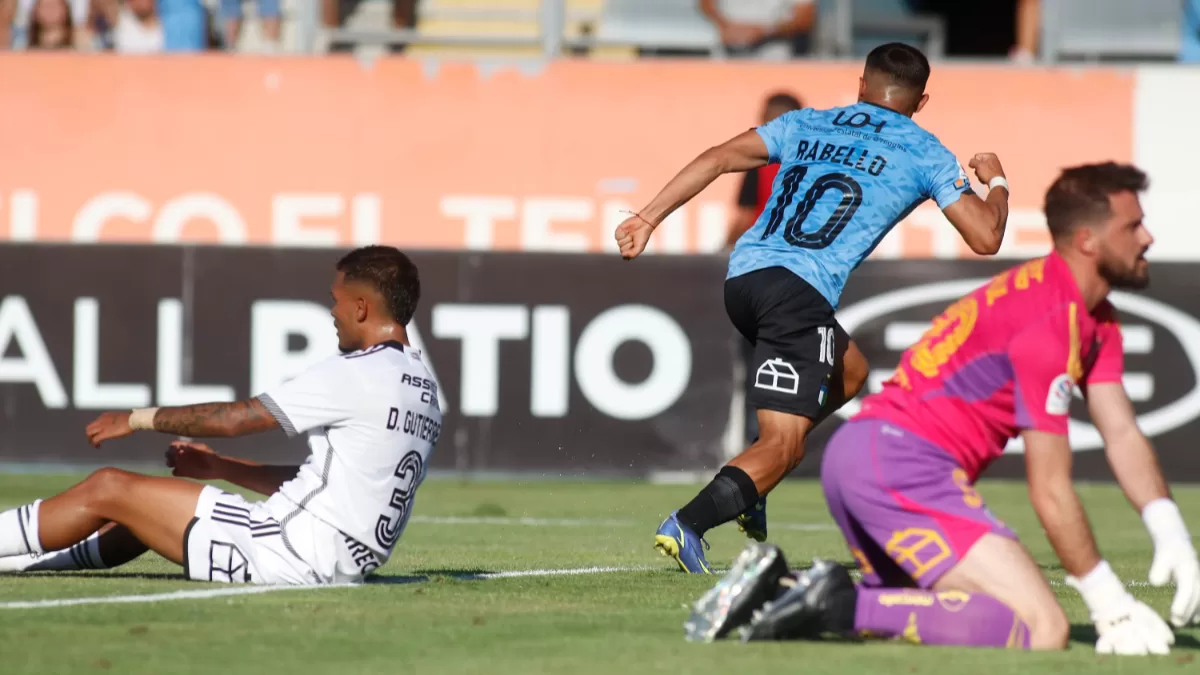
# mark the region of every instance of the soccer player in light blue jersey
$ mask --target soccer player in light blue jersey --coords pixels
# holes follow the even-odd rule
[[[621,224],[614,233],[624,259],[640,255],[658,224],[723,174],[752,170],[770,163],[780,164],[769,203],[753,227],[738,240],[730,258],[725,288],[726,311],[737,329],[755,345],[755,376],[746,398],[757,411],[760,438],[743,453],[729,462],[691,502],[671,514],[656,532],[655,547],[676,560],[685,572],[709,573],[701,542],[706,530],[735,519],[750,538],[766,540],[765,496],[802,460],[808,431],[860,392],[868,373],[867,361],[835,319],[835,309],[848,276],[895,225],[926,199],[933,199],[974,252],[991,256],[1001,247],[1008,211],[1008,186],[998,158],[992,153],[976,154],[968,164],[990,191],[985,201],[976,195],[955,155],[910,118],[929,101],[925,89],[931,68],[919,49],[893,42],[871,50],[859,83],[859,103],[841,108],[794,110],[704,152],[684,168],[644,209]]]

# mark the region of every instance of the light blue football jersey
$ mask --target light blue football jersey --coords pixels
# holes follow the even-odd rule
[[[825,110],[805,109],[789,112],[756,129],[770,151],[770,162],[781,164],[768,203],[753,227],[739,238],[730,257],[727,279],[768,267],[785,267],[807,281],[836,309],[849,274],[870,254],[886,234],[920,204],[931,197],[943,210],[971,189],[969,179],[956,158],[937,138],[900,113],[866,102]]]

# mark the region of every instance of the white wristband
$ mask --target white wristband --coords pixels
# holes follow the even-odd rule
[[[1080,593],[1085,603],[1093,615],[1099,614],[1119,603],[1127,594],[1125,587],[1105,559],[1101,561],[1095,568],[1081,578],[1068,576],[1065,582]]]
[[[1170,498],[1159,498],[1151,502],[1144,507],[1141,514],[1143,521],[1156,546],[1160,541],[1181,538],[1189,542],[1191,538],[1177,505]]]
[[[144,408],[132,410],[129,417],[129,425],[134,430],[154,430],[154,418],[159,408]]]
[[[996,176],[987,183],[989,190],[993,190],[998,187],[1003,187],[1011,193],[1011,190],[1005,177],[1001,176]]]

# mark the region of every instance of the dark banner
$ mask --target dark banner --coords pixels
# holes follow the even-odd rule
[[[1200,265],[1183,263],[1152,263],[1150,288],[1136,293],[1114,292],[1110,297],[1121,319],[1125,352],[1125,385],[1143,431],[1151,438],[1169,481],[1200,481],[1200,452],[1193,443],[1200,430],[1200,339],[1200,294],[1195,291]],[[861,266],[851,278],[838,312],[839,320],[860,345],[871,364],[871,390],[892,374],[902,351],[919,338],[931,319],[950,303],[995,274],[1013,265],[1015,261],[870,261]],[[1112,480],[1099,435],[1090,422],[1084,402],[1077,395],[1071,411],[1071,440],[1074,451],[1074,476],[1087,480]],[[1022,447],[1016,442],[1009,444],[1008,453],[989,468],[985,477],[1018,477],[1024,474]],[[815,477],[819,469],[820,448],[837,424],[826,424],[814,431],[811,453],[794,475]],[[858,409],[855,401],[844,412]]]
[[[423,296],[409,336],[425,352],[441,385],[445,425],[432,465],[436,469],[642,475],[650,471],[719,466],[729,418],[735,350],[721,300],[724,262],[715,258],[654,257],[631,265],[616,257],[509,254],[416,253],[412,256],[421,271]],[[93,450],[86,442],[84,427],[100,411],[244,398],[263,391],[337,349],[327,300],[338,251],[282,249],[3,245],[0,256],[0,461],[92,463],[157,461],[168,439],[143,433]],[[299,462],[307,450],[279,432],[213,442],[222,451],[268,462]]]
[[[723,309],[724,257],[654,256],[630,264],[610,255],[413,253],[422,274],[423,298],[409,336],[426,353],[441,387],[446,422],[433,463],[435,469],[531,472],[548,475],[641,475],[660,470],[711,470],[723,463],[727,436],[740,438],[738,361],[741,347]],[[144,433],[95,450],[86,444],[83,427],[101,410],[245,398],[280,383],[337,348],[327,307],[336,251],[295,249],[2,245],[0,249],[0,462],[156,462],[167,439]],[[1111,296],[1121,316],[1126,350],[1126,389],[1171,481],[1200,480],[1200,458],[1190,442],[1200,430],[1200,295],[1192,289],[1199,265],[1155,263],[1147,292]],[[946,305],[1013,261],[868,261],[853,275],[837,315],[871,361],[870,390],[891,374],[899,355]],[[1073,408],[1071,435],[1078,478],[1110,480],[1100,438],[1079,399]],[[272,462],[299,461],[306,451],[301,443],[272,433],[213,443],[229,453]],[[814,432],[808,457],[794,476],[816,476],[823,443],[842,418],[837,415]],[[1019,442],[986,475],[1016,477],[1024,471]]]

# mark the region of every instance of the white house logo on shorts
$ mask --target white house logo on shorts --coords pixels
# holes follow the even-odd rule
[[[795,395],[799,389],[799,375],[793,366],[780,358],[775,358],[766,361],[757,369],[754,387],[766,390]]]
[[[1051,383],[1047,394],[1045,410],[1047,414],[1059,416],[1069,414],[1075,384],[1069,375],[1064,373],[1056,377]]]

